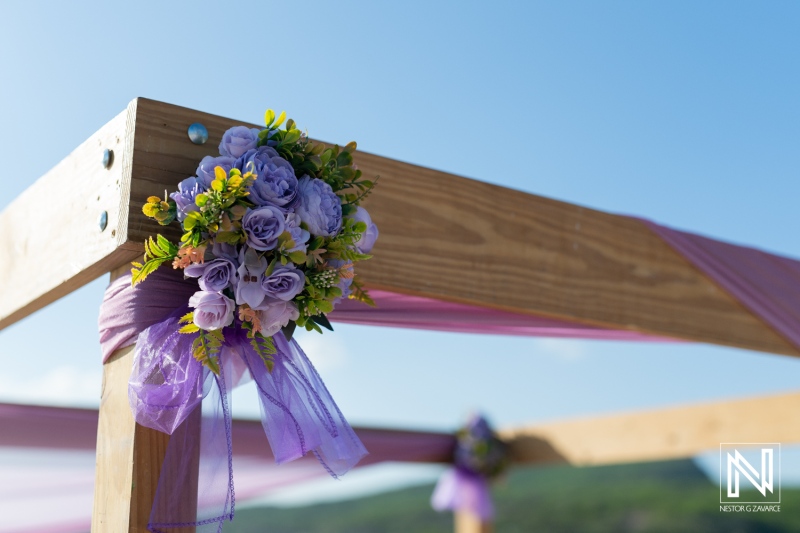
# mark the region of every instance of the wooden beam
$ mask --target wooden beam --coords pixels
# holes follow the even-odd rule
[[[134,122],[131,106],[105,125],[11,203],[0,215],[0,330],[6,327],[139,255],[120,248],[125,239],[121,230],[127,217],[127,202],[123,191],[130,180],[130,155],[128,142]],[[113,161],[109,169],[102,166],[104,149],[113,150]],[[107,226],[102,232],[99,227],[99,218],[102,212],[107,212]]]
[[[379,188],[366,203],[381,232],[374,259],[359,266],[369,286],[398,292],[671,337],[797,356],[798,350],[712,282],[638,220],[605,213],[365,153],[357,153],[356,162],[367,175],[381,175]],[[37,261],[38,246],[23,247],[21,241],[42,243],[51,239],[26,237],[31,227],[6,224],[41,204],[38,194],[27,192],[2,214],[0,249],[19,258],[13,269],[0,264],[0,290],[12,290],[0,312],[0,328],[92,278],[100,270],[110,270],[141,253],[141,240],[160,229],[140,212],[146,196],[174,189],[179,181],[193,174],[201,157],[215,153],[224,130],[242,122],[141,98],[129,105],[123,154],[124,171],[117,191],[116,250],[110,244],[65,274],[35,270],[43,287],[32,301],[26,294],[30,269],[42,261]],[[81,212],[81,224],[69,227],[70,234],[91,235],[96,240],[96,213]],[[200,146],[190,143],[185,130],[192,122],[202,122],[209,131],[209,143]],[[99,157],[95,152],[80,150],[89,160],[86,169]],[[55,220],[69,219],[72,215],[68,210],[52,214]],[[46,186],[34,185],[38,192],[54,186],[48,173]],[[167,234],[177,237],[177,228]]]
[[[103,379],[97,431],[95,487],[91,532],[96,533],[148,533],[147,527],[170,435],[140,425],[135,422],[128,400],[128,385],[133,365],[135,346],[130,346],[116,351],[103,365]],[[181,504],[192,510],[196,509],[196,493],[187,495]],[[199,408],[192,414],[193,430],[199,432],[200,412]],[[112,273],[112,279],[131,269],[123,267]],[[194,528],[177,528],[175,533],[194,533]]]
[[[629,462],[652,461],[689,457],[718,447],[721,442],[769,442],[800,443],[800,424],[796,424],[800,405],[800,392],[778,395],[718,402],[545,424],[499,431],[500,437],[509,442],[512,460],[516,463],[567,463],[575,465],[597,465]]]

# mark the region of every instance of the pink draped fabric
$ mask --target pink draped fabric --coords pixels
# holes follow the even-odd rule
[[[578,323],[532,315],[509,312],[421,297],[376,290],[371,290],[370,295],[376,303],[375,309],[353,300],[343,300],[329,316],[332,322],[466,333],[573,338],[604,340],[649,341],[670,341],[674,340],[633,331],[606,329]]]
[[[12,529],[2,529],[14,533],[71,533],[88,530],[91,518],[98,411],[93,409],[33,406],[0,403],[0,462],[7,453],[10,464],[0,464],[0,516],[15,516],[15,522],[5,522]],[[277,467],[260,422],[255,420],[234,420],[232,426],[237,500],[242,501],[288,486],[327,475],[312,455]],[[455,441],[452,434],[372,428],[353,428],[370,452],[358,467],[389,461],[433,463],[446,463],[451,456]],[[53,456],[51,450],[58,448],[61,455]],[[48,508],[46,515],[34,510]]]
[[[332,322],[467,333],[574,338],[604,340],[665,342],[675,340],[632,331],[607,329],[578,323],[532,315],[509,312],[374,289],[370,294],[376,302],[375,309],[353,300],[343,300],[329,316]],[[101,350],[104,361],[116,350],[134,343],[138,332],[162,320],[175,311],[176,302],[186,302],[198,288],[195,280],[191,279],[181,286],[170,281],[181,274],[164,268],[148,278],[147,314],[140,312],[135,298],[119,298],[120,293],[131,290],[129,277],[122,277],[112,282],[106,292],[104,301],[122,301],[123,305],[104,305],[105,312],[101,319],[100,336]],[[180,292],[176,294],[176,286],[180,286]],[[158,296],[155,302],[150,294]],[[158,290],[161,284],[165,290]]]
[[[88,409],[10,404],[0,403],[0,447],[62,449],[95,451],[98,421],[98,410]],[[448,462],[455,444],[455,437],[448,433],[355,427],[355,432],[371,452],[360,464],[364,465],[388,461],[439,463]],[[237,420],[232,425],[234,455],[238,457],[252,457],[274,463],[272,452],[264,437],[264,432],[259,420]],[[306,461],[317,469],[316,459],[310,455],[299,462]],[[54,442],[53,435],[58,435],[58,441]],[[322,470],[321,475],[328,475]]]
[[[723,242],[695,234],[676,230],[650,222],[644,221],[655,233],[725,290],[796,346],[800,349],[800,261],[748,247]]]

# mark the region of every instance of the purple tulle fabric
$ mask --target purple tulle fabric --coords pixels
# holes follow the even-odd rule
[[[486,521],[493,519],[494,511],[488,482],[485,477],[457,467],[446,470],[438,481],[431,499],[431,505],[436,511],[455,510],[467,511]]]
[[[238,385],[253,380],[258,389],[264,430],[277,462],[282,463],[313,453],[332,477],[343,475],[368,453],[339,410],[313,366],[295,340],[287,341],[281,332],[273,337],[277,351],[271,373],[250,344],[243,329],[224,329],[225,342],[219,355],[220,375],[215,375],[192,357],[193,335],[178,333],[180,316],[186,312],[186,294],[195,290],[197,284],[183,280],[170,271],[157,271],[135,289],[130,288],[130,276],[110,284],[101,312],[101,337],[108,317],[118,317],[134,311],[139,318],[131,328],[116,318],[115,328],[125,328],[129,337],[138,325],[149,324],[135,339],[134,366],[129,385],[129,399],[136,421],[145,426],[171,434],[148,527],[155,533],[164,533],[174,528],[196,526],[198,532],[221,532],[224,521],[233,520],[235,504],[232,463],[230,391]],[[171,294],[175,301],[169,313],[162,299],[154,310],[148,311],[151,292]],[[107,335],[117,347],[132,343],[126,335]]]

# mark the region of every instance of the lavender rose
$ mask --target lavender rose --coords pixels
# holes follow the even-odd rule
[[[231,325],[234,319],[234,303],[231,299],[220,293],[207,291],[197,291],[189,300],[189,306],[194,308],[193,320],[195,325],[204,330],[210,331],[215,330]]]
[[[252,128],[248,128],[244,126],[235,126],[226,131],[223,135],[222,140],[219,146],[220,155],[236,158],[240,157],[249,150],[256,148],[258,140],[259,129]]]
[[[196,171],[198,179],[206,189],[210,188],[212,182],[215,178],[215,168],[218,166],[222,167],[227,174],[233,166],[235,162],[235,158],[224,156],[215,157],[209,156],[205,156],[201,161]]]
[[[228,243],[219,242],[215,242],[212,246],[212,255],[215,257],[220,257],[229,259],[238,265],[239,261],[238,260],[239,252],[237,249],[236,245]]]
[[[356,213],[351,216],[357,222],[364,222],[367,226],[366,230],[355,244],[359,252],[365,254],[369,254],[371,251],[379,235],[377,226],[373,223],[367,210],[359,206]]]
[[[235,290],[236,304],[246,304],[252,308],[256,308],[263,303],[265,296],[261,283],[268,265],[266,259],[260,256],[253,250],[248,248],[240,253],[240,265],[237,272],[238,278]]]
[[[200,277],[199,285],[202,290],[214,292],[220,292],[229,287],[235,287],[238,277],[236,264],[228,258],[219,257],[211,261],[200,264],[195,263],[186,267],[184,270],[185,275],[191,277]]]
[[[296,198],[298,182],[292,165],[280,156],[272,147],[264,147],[249,150],[236,161],[235,166],[244,172],[248,171],[248,166],[251,162],[257,178],[250,188],[250,194],[248,199],[257,205],[273,205],[281,207],[289,206]]]
[[[261,283],[261,287],[267,298],[287,301],[291,300],[303,290],[305,282],[305,274],[301,271],[290,264],[288,265],[277,265],[271,275],[262,279]]]
[[[197,211],[198,207],[195,202],[196,195],[205,191],[206,187],[195,177],[190,177],[179,183],[177,191],[169,195],[176,202],[177,208],[177,219],[182,222],[188,213],[193,211]]]
[[[299,311],[294,303],[280,300],[267,302],[259,312],[259,317],[262,327],[261,332],[263,336],[268,337],[277,333],[281,328],[286,326],[291,321],[299,319]]]
[[[242,227],[246,234],[247,238],[247,243],[252,249],[263,251],[272,250],[277,246],[278,238],[285,230],[285,218],[283,212],[275,206],[263,206],[248,211],[242,219]]]
[[[295,245],[295,246],[285,251],[289,253],[297,251],[307,252],[307,243],[310,238],[310,233],[301,227],[301,218],[295,213],[288,213],[286,216],[285,231],[289,232]]]
[[[335,236],[339,231],[342,224],[342,213],[341,202],[330,186],[320,179],[304,176],[298,182],[298,203],[294,210],[307,225],[312,234],[322,236]]]

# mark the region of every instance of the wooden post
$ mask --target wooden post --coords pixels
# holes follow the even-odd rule
[[[128,347],[114,353],[104,365],[103,380],[96,449],[97,458],[92,533],[115,533],[124,532],[147,533],[147,525],[163,459],[169,439],[169,435],[135,424],[128,400],[127,390],[133,359],[133,347]]]
[[[131,374],[135,346],[130,346],[116,351],[104,364],[103,378],[97,435],[95,488],[92,527],[92,533],[148,533],[147,525],[154,499],[162,464],[169,441],[169,435],[140,425],[135,422],[128,400],[128,382]],[[188,494],[183,506],[196,507],[196,494]],[[198,406],[191,420],[195,429],[199,431],[200,411]],[[112,273],[111,280],[131,269],[125,266]],[[182,528],[173,530],[177,533],[192,533],[196,528]]]
[[[454,514],[454,519],[455,533],[493,533],[493,528],[491,522],[481,520],[478,516],[466,511],[456,511]]]

